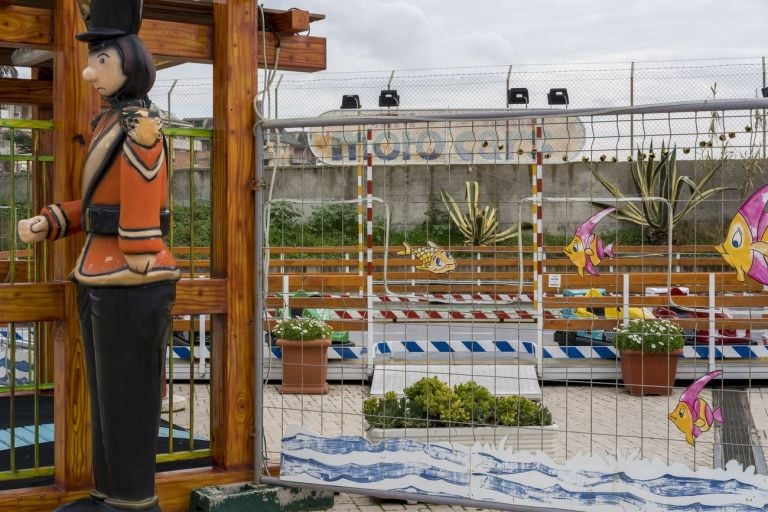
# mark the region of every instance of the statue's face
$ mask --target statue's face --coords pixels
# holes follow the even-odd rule
[[[108,47],[98,50],[89,52],[88,57],[88,65],[82,72],[83,79],[93,85],[101,96],[109,97],[118,92],[128,78],[123,74],[121,57],[116,48],[112,47]]]

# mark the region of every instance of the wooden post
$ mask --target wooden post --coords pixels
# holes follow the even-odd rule
[[[255,115],[252,103],[257,91],[258,51],[258,19],[257,4],[251,0],[228,0],[213,4],[214,29],[213,104],[214,120],[212,195],[213,210],[212,215],[213,246],[211,255],[212,277],[226,278],[226,315],[214,315],[213,328],[211,420],[212,424],[212,454],[215,465],[226,469],[245,468],[253,464],[254,374],[254,349],[253,345],[255,292],[254,287],[254,201],[251,181],[254,175],[254,145],[253,127]]]
[[[32,163],[34,186],[32,215],[36,214],[40,208],[52,202],[50,185],[53,181],[53,172],[52,163],[36,161]],[[40,364],[38,371],[40,382],[53,382],[54,360],[53,341],[50,336],[50,327],[46,324],[38,324],[42,326],[39,332],[41,355],[39,360]],[[53,263],[51,250],[46,250],[45,243],[34,244],[35,258],[39,282],[49,282],[52,278]],[[53,132],[48,130],[37,130],[37,147],[33,149],[36,156],[53,154]],[[51,106],[35,105],[32,110],[32,118],[38,120],[48,120],[53,119],[53,110]],[[38,80],[53,81],[53,71],[49,68],[34,68],[32,72],[32,78]]]
[[[86,142],[89,138],[91,120],[97,114],[99,102],[96,91],[79,76],[87,61],[87,46],[76,41],[73,35],[84,29],[77,3],[71,0],[55,0],[53,20],[54,38],[54,60],[53,83],[55,89],[53,108],[55,122],[53,139],[54,149],[54,172],[52,194],[54,203],[79,198],[81,170],[86,153]],[[56,434],[55,439],[55,480],[58,487],[71,490],[90,487],[92,479],[89,403],[83,354],[79,339],[80,333],[74,286],[67,286],[65,290],[65,320],[54,323],[54,349],[55,413]],[[51,244],[53,255],[53,279],[64,282],[72,269],[84,240],[83,236],[71,236]]]

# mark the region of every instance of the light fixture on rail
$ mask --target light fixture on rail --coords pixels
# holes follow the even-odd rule
[[[379,97],[379,107],[399,107],[400,99],[399,95],[397,91],[398,90],[388,89],[386,90],[382,90]]]
[[[566,88],[551,88],[547,95],[547,100],[549,105],[569,105],[569,100],[568,93]]]
[[[761,90],[762,97],[764,98],[768,98],[768,87],[763,87]]]
[[[359,95],[343,95],[341,104],[340,109],[360,109],[361,107]]]
[[[529,102],[529,92],[527,88],[510,88],[507,92],[507,105],[516,104],[524,104],[527,106]]]

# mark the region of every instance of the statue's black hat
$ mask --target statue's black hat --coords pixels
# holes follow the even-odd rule
[[[119,37],[130,34],[138,34],[141,22],[143,0],[90,0],[90,17],[86,20],[87,31],[76,35],[77,39],[81,41],[92,42]]]

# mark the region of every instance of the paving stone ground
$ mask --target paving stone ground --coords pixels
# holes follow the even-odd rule
[[[667,419],[667,414],[674,408],[683,389],[677,387],[670,397],[649,396],[641,398],[630,396],[622,387],[593,385],[544,385],[543,402],[550,410],[560,429],[555,460],[562,461],[581,452],[592,454],[614,454],[618,451],[627,454],[636,450],[645,458],[658,458],[667,463],[681,463],[697,468],[713,466],[714,435],[711,431],[702,435],[694,448],[687,444],[683,436]],[[369,386],[333,383],[328,395],[281,395],[278,384],[265,385],[264,414],[268,459],[279,459],[280,440],[287,424],[298,423],[322,435],[365,435],[365,424],[361,411],[363,402],[368,396]],[[387,501],[351,494],[336,495],[334,510],[342,511],[419,510],[445,511],[454,510],[479,510],[465,507]],[[193,411],[195,435],[209,436],[210,398],[207,385],[194,385],[193,407],[174,413],[174,423],[189,429],[189,411]],[[750,394],[751,405],[757,431],[765,445],[768,431],[768,388],[756,388]],[[174,386],[174,393],[189,398],[189,385],[179,383]],[[701,395],[711,403],[711,393],[706,391]]]

